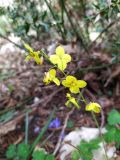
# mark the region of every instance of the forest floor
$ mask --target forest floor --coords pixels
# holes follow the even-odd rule
[[[54,118],[58,118],[62,124],[57,128],[48,128],[48,129],[42,139],[42,146],[45,139],[49,139],[44,144],[46,151],[52,153],[54,150],[58,141],[60,133],[63,127],[66,118],[70,110],[70,108],[65,107],[66,95],[66,90],[62,86],[58,87],[53,84],[46,86],[43,82],[44,73],[49,69],[50,65],[44,62],[42,66],[37,65],[33,62],[26,63],[24,60],[26,55],[18,49],[13,50],[9,49],[5,49],[5,53],[0,52],[0,157],[4,159],[5,151],[9,144],[17,144],[24,140],[25,134],[25,113],[28,109],[29,113],[29,141],[32,143],[46,122],[48,117],[54,108],[55,106],[57,109]],[[105,125],[106,121],[106,116],[111,109],[116,108],[119,112],[120,110],[120,65],[115,64],[111,66],[112,57],[110,53],[104,53],[101,49],[97,50],[93,50],[90,55],[83,53],[79,48],[77,44],[71,44],[63,45],[67,53],[71,54],[73,61],[68,65],[68,69],[71,74],[75,74],[78,79],[84,79],[87,83],[87,87],[83,91],[84,95],[88,101],[94,101],[100,103],[104,112],[97,116],[99,121],[100,125]],[[90,113],[84,111],[84,106],[83,104],[80,110],[75,109],[69,118],[69,124],[65,130],[65,135],[72,131],[76,128],[80,128],[81,126],[88,127],[95,127],[95,123],[91,117]],[[48,54],[53,54],[55,49],[55,45],[52,46],[48,41],[48,44],[46,45],[42,43],[36,43],[32,46],[38,50],[41,48],[45,48]],[[9,42],[4,41],[4,45]],[[3,42],[1,40],[1,47]]]

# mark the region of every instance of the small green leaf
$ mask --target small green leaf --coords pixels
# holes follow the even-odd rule
[[[80,153],[76,150],[72,152],[71,156],[72,160],[78,160],[80,157]]]
[[[7,112],[0,116],[0,122],[5,122],[3,123],[10,121],[13,117],[15,113],[15,112],[14,108],[13,110]]]
[[[98,149],[100,147],[99,144],[101,140],[100,138],[97,138],[90,141],[91,142],[81,141],[79,146],[77,148],[79,149],[72,152],[74,153],[71,154],[72,160],[79,160],[77,159],[82,158],[82,160],[91,160],[93,158],[93,154],[92,151]]]
[[[44,160],[55,160],[54,156],[51,154],[52,155],[47,155],[46,159]]]
[[[117,110],[113,109],[109,114],[108,117],[107,121],[108,120],[109,125],[113,125],[120,124],[120,114]]]
[[[107,129],[107,133],[104,134],[104,138],[106,142],[110,143],[113,142],[118,142],[116,143],[120,142],[120,130],[117,128],[113,126],[108,125],[106,128]]]
[[[17,154],[20,158],[24,159],[28,159],[27,158],[29,154],[29,146],[23,143],[21,143],[20,145],[19,143],[17,150]]]
[[[46,156],[45,152],[42,150],[38,151],[38,150],[32,153],[34,154],[32,155],[33,159],[31,160],[45,160]]]
[[[6,154],[7,159],[13,159],[16,155],[16,146],[12,144],[8,147]]]

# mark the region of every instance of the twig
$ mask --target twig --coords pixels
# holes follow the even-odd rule
[[[101,120],[100,129],[102,132],[102,129],[105,123],[105,118],[104,113],[102,108],[100,114],[101,112]]]
[[[93,66],[84,68],[77,69],[76,72],[77,73],[78,72],[82,72],[91,71],[98,70],[106,68],[111,67],[116,64],[120,63],[120,60],[117,61],[113,63],[105,64],[97,66]],[[118,57],[119,57],[119,56],[118,55]]]
[[[70,116],[73,112],[75,108],[74,108],[69,112],[68,112],[66,117],[64,123],[62,130],[59,136],[58,142],[53,153],[53,155],[57,155],[56,154],[61,146],[62,140],[62,135],[64,134],[67,124],[68,120]]]
[[[1,34],[0,33],[0,38],[1,36],[4,40],[5,39],[19,48],[23,50],[24,50],[24,48],[11,40],[5,36]]]
[[[54,135],[55,131],[54,131],[40,144],[40,147],[43,147],[50,138]]]

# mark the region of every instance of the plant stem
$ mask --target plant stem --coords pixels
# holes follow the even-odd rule
[[[105,64],[97,66],[93,66],[84,68],[80,68],[79,70],[79,67],[76,71],[76,73],[79,72],[77,73],[81,72],[85,72],[89,71],[100,70],[101,69],[110,67],[116,64],[120,63],[120,60],[117,60],[117,61],[113,63]],[[117,57],[119,57],[118,55]]]
[[[28,144],[28,134],[29,124],[29,120],[28,122],[29,118],[28,120],[29,116],[28,118],[28,112],[26,112],[26,116],[25,127],[25,144]]]
[[[84,42],[84,41],[76,29],[76,28],[69,14],[65,5],[65,2],[63,8],[64,6],[64,10],[66,14],[70,24],[74,33],[81,43],[81,44],[86,52],[89,53],[88,49],[87,48],[85,43]]]
[[[103,136],[101,132],[101,130],[99,126],[99,124],[95,115],[94,112],[91,112],[93,119],[96,124],[97,127],[99,131],[99,135],[100,134],[103,145],[103,146],[105,152],[106,160],[110,160],[108,158],[106,149]],[[86,106],[87,104],[87,102],[82,93],[80,91],[80,95],[82,99],[85,104]]]
[[[29,156],[30,156],[33,151],[35,147],[41,139],[45,133],[48,128],[49,125],[54,115],[56,109],[54,107],[54,109],[50,115],[46,123],[42,129],[38,136],[33,143],[30,149],[30,151]],[[29,158],[30,157],[28,157],[28,158]]]
[[[66,29],[64,23],[64,0],[59,0],[60,5],[61,9],[61,21],[64,33],[65,36],[66,33]]]
[[[106,160],[110,160],[109,159],[107,155],[107,150],[106,149],[104,140],[100,127],[95,114],[93,113],[95,112],[91,112],[94,122],[95,121],[97,128],[98,126],[99,131],[102,141],[105,154]]]
[[[57,19],[50,5],[47,0],[45,0],[45,2],[48,7],[53,18],[56,22],[57,27],[59,32],[61,33],[63,40],[66,38],[63,32],[59,23],[57,23]]]
[[[23,47],[14,42],[5,36],[0,33],[0,38],[1,36],[4,40],[5,39],[16,46],[17,47],[21,49],[23,49]]]

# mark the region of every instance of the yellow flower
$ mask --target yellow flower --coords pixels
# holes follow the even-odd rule
[[[90,102],[86,107],[86,111],[92,111],[96,113],[100,113],[101,109],[101,107],[98,103]]]
[[[40,57],[40,51],[36,51],[36,53],[28,44],[24,44],[25,48],[28,50],[29,54],[26,56],[25,61],[29,61],[30,59],[34,59],[37,64],[43,64],[43,57]]]
[[[67,63],[71,61],[71,56],[67,54],[65,54],[64,48],[60,46],[56,48],[56,55],[52,55],[50,56],[50,60],[53,64],[57,64],[58,69],[62,70],[63,71],[66,69],[67,65]]]
[[[66,98],[67,96],[68,100],[65,104],[67,106],[69,106],[70,102],[71,103],[77,107],[79,110],[80,107],[77,102],[75,98],[73,97],[68,93],[67,92]]]
[[[73,76],[67,76],[65,80],[62,81],[62,85],[69,88],[69,89],[72,93],[76,93],[75,94],[80,92],[80,90],[78,89],[83,88],[88,84],[83,80],[78,80]]]
[[[56,76],[56,70],[55,69],[51,69],[49,72],[45,73],[45,77],[44,77],[43,81],[46,85],[50,83],[50,82],[54,82],[55,84],[59,86],[60,85],[60,81],[59,80]]]

